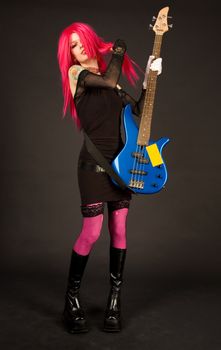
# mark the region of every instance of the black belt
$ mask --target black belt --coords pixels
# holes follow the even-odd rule
[[[84,170],[97,172],[98,173],[106,173],[105,169],[100,166],[101,165],[91,163],[86,161],[79,160],[78,165],[79,168]]]

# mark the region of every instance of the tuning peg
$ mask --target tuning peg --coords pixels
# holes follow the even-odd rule
[[[154,15],[152,18],[152,21],[155,21],[157,19]]]
[[[167,18],[172,19],[172,16],[167,16]]]
[[[168,25],[169,28],[172,28],[173,26],[173,24]]]
[[[151,24],[149,24],[149,29],[152,29],[153,27],[153,25]]]

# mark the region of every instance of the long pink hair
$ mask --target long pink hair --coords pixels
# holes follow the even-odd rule
[[[99,69],[101,73],[105,72],[107,65],[103,57],[108,54],[113,46],[113,42],[106,42],[100,37],[99,37],[91,26],[87,24],[79,22],[75,22],[64,29],[59,37],[57,57],[61,74],[63,95],[64,99],[63,110],[63,117],[65,116],[69,105],[71,114],[71,115],[79,129],[81,128],[81,124],[76,111],[74,100],[72,96],[69,83],[68,72],[69,68],[74,64],[76,64],[76,59],[74,63],[74,58],[71,54],[70,45],[70,37],[72,33],[77,33],[88,57],[92,58],[96,57],[98,62]],[[125,54],[123,63],[122,67],[122,71],[132,86],[136,84],[134,83],[138,80],[138,76],[134,68],[134,65],[140,67],[126,54]]]

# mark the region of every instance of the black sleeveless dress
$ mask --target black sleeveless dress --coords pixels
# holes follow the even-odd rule
[[[121,71],[123,55],[118,53],[114,53],[105,73],[103,75],[99,75],[92,73],[85,69],[79,74],[75,97],[74,96],[77,113],[82,127],[93,142],[110,164],[115,158],[123,147],[123,143],[121,135],[121,114],[123,106],[128,103],[131,103],[134,112],[138,115],[142,106],[144,94],[143,91],[138,102],[122,90],[117,89],[116,87]],[[85,170],[78,166],[78,181],[81,198],[81,205],[103,202],[123,200],[131,200],[131,192],[129,189],[123,190],[113,183],[108,174],[103,172],[98,173],[92,170]],[[79,165],[81,161],[93,164],[97,164],[88,151],[84,141],[79,156]]]

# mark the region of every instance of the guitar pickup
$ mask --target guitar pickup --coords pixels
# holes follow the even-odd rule
[[[141,189],[145,188],[144,187],[144,181],[142,181],[130,180],[129,187]]]
[[[149,162],[149,160],[145,158],[141,158],[143,159],[140,159],[139,158],[138,163],[143,164],[148,164]]]
[[[149,162],[149,160],[142,155],[144,154],[137,152],[132,152],[132,157],[136,158],[138,159],[138,163],[144,164],[148,164]]]
[[[148,173],[148,172],[141,170],[130,170],[131,175],[132,174],[139,175],[147,175]]]
[[[138,152],[132,152],[132,157],[139,158],[143,158],[143,154]]]

